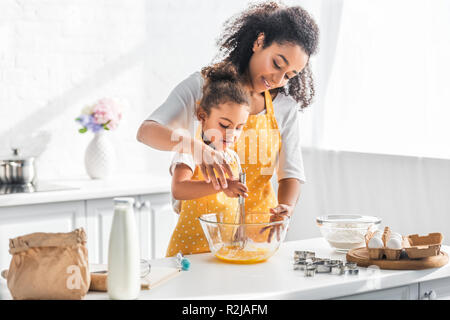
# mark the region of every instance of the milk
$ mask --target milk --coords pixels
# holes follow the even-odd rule
[[[109,241],[108,260],[108,273],[107,282],[108,294],[111,299],[126,300],[137,299],[140,291],[140,253],[137,230],[133,208],[134,198],[114,198],[114,214]]]

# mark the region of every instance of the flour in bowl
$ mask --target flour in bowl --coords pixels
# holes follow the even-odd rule
[[[346,250],[354,248],[361,247],[365,246],[365,241],[364,237],[366,232],[366,225],[365,224],[345,223],[338,224],[338,223],[332,226],[334,227],[329,228],[327,233],[325,237],[330,244],[332,246],[339,249],[344,249]]]

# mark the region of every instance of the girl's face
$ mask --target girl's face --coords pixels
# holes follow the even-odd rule
[[[309,57],[299,45],[289,43],[281,44],[274,42],[269,47],[263,48],[264,40],[264,34],[261,34],[254,43],[253,50],[253,54],[249,62],[249,75],[253,91],[260,93],[266,90],[272,89],[285,86],[290,78],[294,77],[303,70],[307,63]]]
[[[209,116],[201,108],[197,115],[202,124],[202,130],[206,139],[212,143],[216,150],[220,150],[221,151],[231,147],[237,141],[248,118],[249,112],[249,107],[246,105],[241,105],[234,103],[223,103],[225,104],[220,104],[215,108],[211,108]]]

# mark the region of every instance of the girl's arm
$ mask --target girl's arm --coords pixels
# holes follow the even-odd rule
[[[246,198],[248,190],[246,186],[235,179],[228,179],[228,186],[217,191],[212,184],[205,181],[191,180],[193,173],[191,169],[188,165],[182,163],[178,163],[173,170],[172,183],[172,195],[175,200],[189,200],[196,199],[213,194],[223,191],[229,197],[237,197],[241,195]]]
[[[172,182],[172,196],[177,200],[189,200],[196,199],[213,194],[218,192],[211,183],[207,183],[207,182],[203,180],[199,181],[195,180],[191,180],[193,173],[190,167],[182,163],[178,163],[175,167],[173,171]]]

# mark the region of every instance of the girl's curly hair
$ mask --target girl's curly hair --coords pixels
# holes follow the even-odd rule
[[[231,102],[237,104],[249,106],[250,104],[250,99],[248,94],[244,88],[240,84],[242,80],[234,65],[229,62],[222,62],[203,68],[201,72],[205,80],[202,97],[198,105],[209,115],[212,108],[217,108],[219,104]]]
[[[218,58],[224,61],[228,61],[234,64],[240,74],[244,75],[247,71],[250,59],[253,53],[253,45],[259,34],[264,33],[264,49],[274,42],[278,44],[291,43],[298,45],[310,56],[316,53],[318,45],[319,31],[317,24],[306,10],[298,6],[288,7],[281,3],[271,1],[252,5],[245,11],[227,20],[224,25],[224,30],[217,43],[219,50]],[[312,74],[309,64],[296,76],[290,79],[286,86],[274,90],[291,96],[300,104],[300,110],[310,105],[315,93]]]

